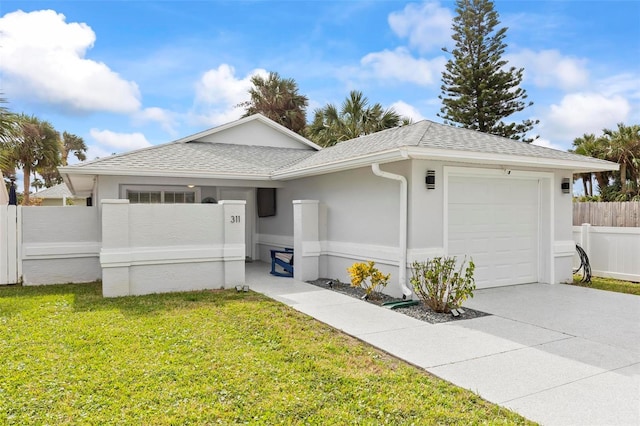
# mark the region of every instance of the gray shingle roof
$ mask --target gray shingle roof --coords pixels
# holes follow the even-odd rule
[[[603,163],[603,160],[593,158],[517,141],[468,129],[458,128],[428,121],[424,121],[428,126],[420,141],[418,146],[466,151],[524,156],[553,159],[585,161],[592,161],[596,163]]]
[[[466,152],[468,158],[473,159],[476,152],[478,156],[495,154],[506,158],[510,156],[532,158],[552,161],[557,160],[581,163],[584,169],[586,164],[605,169],[613,164],[602,160],[529,144],[479,132],[424,120],[411,125],[390,129],[343,142],[335,146],[317,151],[310,149],[297,149],[190,141],[164,144],[66,167],[65,172],[73,174],[73,169],[87,173],[97,172],[102,173],[119,172],[149,174],[177,173],[214,175],[219,174],[265,178],[283,176],[287,174],[299,175],[332,164],[348,166],[351,160],[380,153],[393,152],[405,147],[420,149],[425,148],[425,155],[429,155],[429,149],[455,153]]]
[[[68,188],[66,184],[62,183],[57,185],[56,185],[37,192],[31,195],[32,198],[44,198],[42,199],[57,198],[71,197],[73,196],[71,192]]]
[[[68,167],[81,170],[105,169],[153,172],[174,171],[180,171],[200,173],[221,173],[255,175],[268,175],[277,170],[294,164],[316,152],[311,150],[211,143],[203,142],[189,142],[187,143],[172,143],[150,147],[140,150],[112,156]]]
[[[411,125],[390,129],[343,142],[333,147],[326,148],[310,157],[295,164],[284,171],[291,172],[307,168],[311,168],[373,154],[384,152],[403,147],[417,147],[482,153],[532,157],[547,159],[589,162],[596,164],[609,164],[602,160],[516,141],[480,132],[436,123],[428,120],[424,120]]]

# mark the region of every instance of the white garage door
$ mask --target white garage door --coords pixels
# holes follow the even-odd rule
[[[539,191],[538,179],[519,179],[511,177],[486,177],[450,176],[448,188],[448,253],[462,258],[466,255],[472,257],[476,266],[475,275],[477,288],[482,288],[536,282],[538,278],[538,239]]]

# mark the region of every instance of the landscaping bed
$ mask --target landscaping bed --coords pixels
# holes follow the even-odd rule
[[[455,318],[451,313],[438,313],[422,303],[407,307],[396,308],[395,311],[432,324],[471,319],[491,315],[487,313],[463,307],[464,312]],[[343,283],[336,279],[319,278],[308,283],[356,298],[362,299],[366,292],[361,287],[354,287],[347,283]],[[395,298],[378,292],[377,297],[367,299],[368,302],[379,305],[390,302],[398,301],[402,301],[402,299]]]

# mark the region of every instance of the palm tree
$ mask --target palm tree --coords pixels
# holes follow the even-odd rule
[[[585,134],[581,137],[575,138],[573,142],[574,149],[570,149],[569,152],[601,159],[605,159],[606,149],[606,143],[600,138],[596,138],[595,134]],[[582,178],[583,185],[585,196],[593,196],[592,179],[592,173],[584,173],[576,175],[576,178]],[[609,177],[606,173],[595,173],[599,188],[603,188],[608,185]]]
[[[611,161],[615,161],[620,165],[619,176],[620,189],[623,194],[631,196],[639,195],[640,181],[640,125],[636,125],[626,126],[622,123],[618,123],[617,130],[603,129],[603,139],[607,142],[608,148],[606,154],[606,158]]]
[[[8,157],[8,145],[16,136],[18,132],[17,119],[17,115],[13,113],[6,107],[1,105],[8,103],[5,98],[0,97],[0,169],[4,172],[11,172],[11,163]]]
[[[411,120],[401,117],[392,109],[384,110],[379,103],[369,106],[369,100],[359,91],[352,91],[343,103],[340,112],[334,104],[328,104],[324,107],[315,111],[314,120],[307,130],[308,136],[316,143],[324,147],[332,146],[340,142],[382,130],[396,127]]]
[[[59,135],[50,123],[40,120],[34,116],[29,116],[21,113],[18,117],[20,132],[19,136],[8,143],[5,149],[10,166],[22,169],[23,173],[24,192],[23,205],[29,205],[30,201],[29,193],[31,184],[30,180],[32,171],[57,166],[59,163]]]
[[[86,155],[87,147],[83,139],[75,134],[71,134],[65,131],[64,130],[63,135],[61,142],[61,166],[68,166],[68,157],[69,153],[73,153],[76,158],[80,161],[86,161]]]
[[[65,131],[59,141],[60,159],[58,164],[49,165],[46,167],[38,167],[37,172],[42,176],[44,186],[48,188],[57,184],[62,183],[62,178],[57,169],[57,165],[68,166],[68,157],[70,153],[73,153],[76,158],[81,161],[86,160],[86,153],[87,147],[83,139],[77,135],[71,134]]]
[[[251,99],[238,105],[245,108],[244,118],[254,114],[259,113],[284,126],[297,133],[302,134],[306,125],[306,108],[308,104],[308,98],[298,93],[298,87],[296,81],[290,78],[288,79],[281,78],[277,72],[270,72],[266,79],[258,75],[253,76],[251,79],[253,86],[249,91]]]

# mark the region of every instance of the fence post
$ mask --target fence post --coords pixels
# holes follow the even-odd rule
[[[7,233],[7,226],[8,208],[5,204],[0,207],[0,285],[8,284],[8,257],[9,241]]]
[[[111,200],[102,200],[102,247],[100,253],[100,261],[102,269],[102,277],[103,281],[102,288],[104,297],[116,297],[130,295],[130,245],[129,200],[113,199]]]
[[[319,200],[293,200],[294,214],[294,278],[301,281],[316,280],[319,276],[319,259],[320,253],[319,230]]]
[[[18,223],[19,213],[18,207],[14,205],[7,205],[1,207],[0,214],[0,284],[13,284],[18,283],[21,271],[20,258],[20,242],[21,236],[19,233],[20,228]]]
[[[588,223],[583,223],[581,229],[581,246],[586,253],[589,258],[591,256],[590,245],[590,241],[591,225]]]

